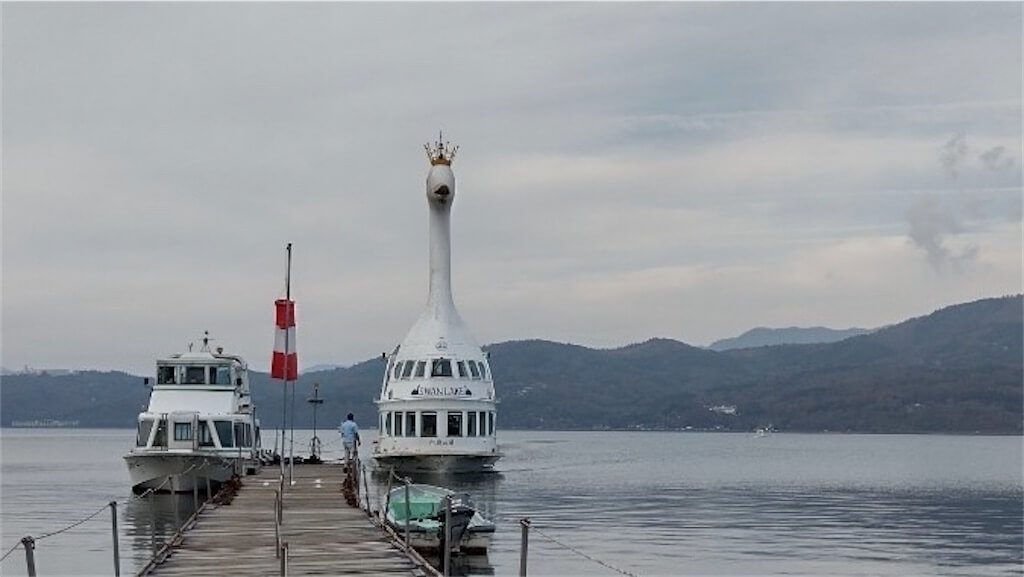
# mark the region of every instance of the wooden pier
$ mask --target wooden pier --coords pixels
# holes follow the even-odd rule
[[[365,510],[347,504],[342,491],[345,475],[341,466],[336,464],[306,465],[294,465],[291,487],[285,480],[280,529],[275,521],[276,496],[280,485],[280,469],[276,466],[265,467],[259,474],[244,478],[242,487],[229,505],[207,503],[179,536],[138,575],[173,576],[197,576],[364,575],[437,575],[414,551],[406,552],[393,536],[377,525]],[[287,544],[286,564],[282,562],[278,542]]]

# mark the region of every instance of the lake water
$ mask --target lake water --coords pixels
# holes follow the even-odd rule
[[[839,435],[694,433],[500,431],[499,444],[505,455],[494,475],[440,480],[454,488],[467,490],[498,526],[489,556],[460,568],[466,574],[518,575],[521,518],[530,517],[534,527],[529,544],[529,575],[600,575],[1011,576],[1024,575],[1024,540],[1021,437]],[[0,489],[0,554],[6,553],[25,535],[41,536],[102,510],[93,520],[37,542],[36,562],[39,575],[113,575],[109,502],[117,499],[123,575],[134,573],[148,560],[154,546],[191,512],[191,496],[143,501],[132,499],[122,456],[134,442],[133,430],[5,429],[1,431],[2,485]],[[0,565],[2,575],[25,575],[25,554],[19,546]],[[321,432],[327,460],[339,457],[337,432]],[[310,431],[296,431],[296,454],[304,454]]]

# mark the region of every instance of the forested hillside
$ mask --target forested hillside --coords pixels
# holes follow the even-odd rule
[[[1022,433],[1023,332],[1021,295],[957,305],[868,334],[826,344],[787,345],[715,351],[661,338],[606,351],[540,340],[507,342],[487,346],[499,396],[499,425],[506,428],[579,429],[646,429],[749,430],[771,424],[781,430],[802,431]],[[131,427],[148,394],[141,378],[120,373],[85,372],[67,376],[4,375],[0,392],[0,418],[5,427],[15,421],[54,419],[78,421],[79,426]],[[316,381],[325,400],[317,416],[320,426],[335,427],[343,414],[352,410],[365,426],[373,426],[383,364],[379,357],[347,368],[304,374],[296,384],[297,426],[311,426],[312,414],[307,400]],[[258,372],[252,375],[253,395],[265,428],[280,424],[283,395],[281,384]]]

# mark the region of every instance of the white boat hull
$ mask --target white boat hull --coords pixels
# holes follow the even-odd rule
[[[456,549],[466,554],[482,554],[487,552],[493,536],[493,529],[489,531],[482,531],[469,529],[461,544],[462,545]],[[409,540],[410,546],[419,551],[431,552],[440,550],[440,538],[438,532],[430,532],[410,530]],[[404,540],[404,526],[397,524],[391,524],[392,529]]]
[[[500,458],[500,454],[472,455],[448,454],[422,455],[375,455],[374,460],[378,469],[386,471],[393,470],[397,473],[433,473],[437,474],[487,472],[491,471],[496,461]]]
[[[235,474],[244,475],[247,467],[243,459],[222,457],[217,455],[186,453],[148,453],[140,452],[128,454],[124,457],[127,464],[133,491],[138,494],[149,490],[172,493],[191,492],[195,486],[205,491],[208,478],[213,489],[230,479]]]

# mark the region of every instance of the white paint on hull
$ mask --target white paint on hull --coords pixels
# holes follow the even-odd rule
[[[191,492],[195,484],[205,491],[206,479],[210,479],[211,484],[220,484],[230,479],[236,471],[243,475],[246,468],[245,463],[237,458],[225,458],[216,455],[133,453],[124,457],[127,464],[133,492],[140,493],[152,488],[159,492]]]

